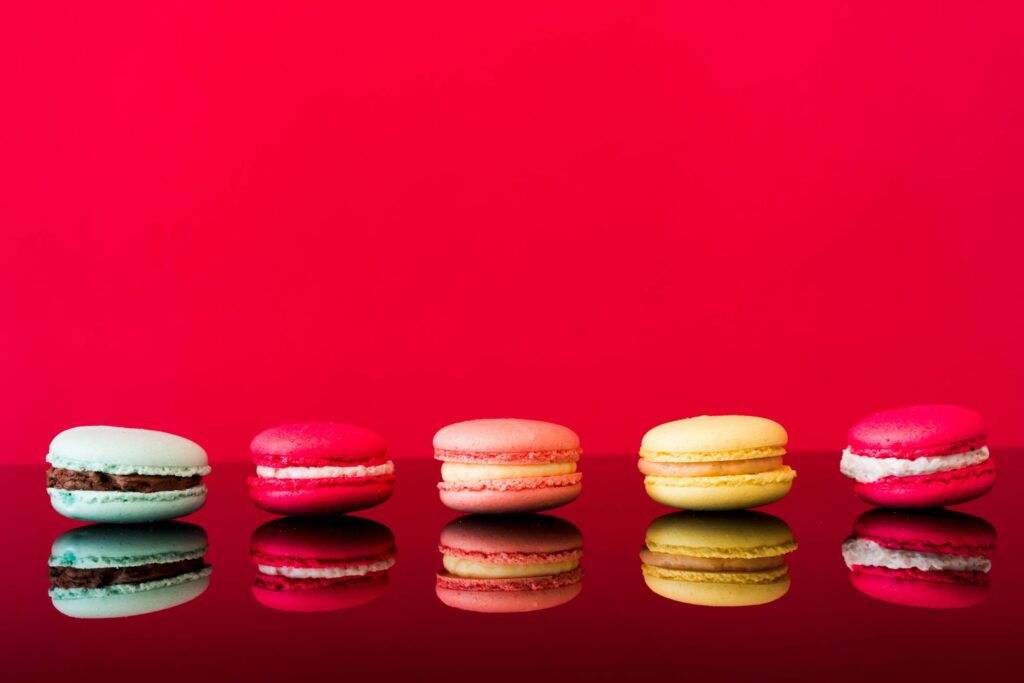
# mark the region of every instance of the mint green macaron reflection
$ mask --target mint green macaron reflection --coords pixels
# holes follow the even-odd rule
[[[107,618],[139,615],[171,608],[190,601],[206,591],[212,568],[203,561],[207,550],[207,534],[200,526],[178,522],[128,526],[100,524],[77,528],[60,535],[54,542],[49,560],[50,597],[56,609],[66,615],[78,618]]]

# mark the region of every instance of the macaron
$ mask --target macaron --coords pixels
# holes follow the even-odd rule
[[[442,603],[458,609],[487,613],[527,612],[552,608],[569,602],[581,592],[583,573],[580,565],[583,549],[582,535],[574,525],[559,518],[543,515],[512,515],[492,516],[470,515],[455,520],[442,529],[439,546],[445,568],[437,575],[436,594]]]
[[[640,452],[639,469],[644,475],[644,485],[649,496],[656,501],[673,507],[696,510],[730,510],[756,507],[779,500],[789,492],[796,472],[782,463],[788,438],[785,428],[773,421],[762,417],[725,415],[696,417],[662,424],[650,430],[643,438]]]
[[[181,522],[164,522],[155,524],[129,525],[89,525],[63,533],[54,541],[49,561],[50,598],[58,611],[75,618],[106,618],[139,615],[171,608],[188,602],[203,593],[208,585],[212,568],[203,561],[207,550],[207,535],[201,527]]]
[[[395,478],[395,464],[387,457],[385,441],[380,435],[366,428],[346,423],[313,422],[281,425],[263,431],[252,440],[250,447],[257,475],[248,479],[249,495],[256,505],[270,512],[286,515],[322,515],[348,512],[373,507],[385,501],[392,495]]]
[[[385,592],[388,584],[388,572],[395,563],[396,552],[394,536],[388,527],[370,520],[356,517],[310,518],[292,518],[276,519],[257,528],[251,537],[250,554],[258,572],[251,587],[254,597],[262,604],[273,609],[292,612],[310,612],[346,609],[372,601]]]
[[[859,591],[876,599],[907,606],[935,608],[959,608],[979,604],[988,596],[990,588],[989,574],[996,541],[996,530],[984,519],[947,510],[893,510],[873,509],[861,515],[855,523],[853,533],[842,545],[843,558],[851,573],[851,581]]]
[[[855,481],[854,492],[864,501],[878,506],[898,508],[922,508],[957,504],[977,498],[991,490],[995,482],[995,467],[987,445],[987,429],[984,419],[974,411],[954,405],[931,404],[904,407],[883,411],[862,419],[851,427],[840,465],[841,473]]]
[[[54,510],[67,517],[82,520],[114,523],[160,521],[187,515],[199,509],[206,502],[207,490],[201,479],[210,472],[206,451],[197,444],[185,438],[159,431],[106,426],[83,426],[62,431],[51,442],[46,460],[51,465],[47,472],[47,490]]]
[[[580,494],[582,474],[576,470],[581,454],[579,438],[570,428],[548,422],[519,419],[477,419],[453,424],[438,430],[433,439],[435,459],[442,461],[441,473],[442,481],[438,485],[441,501],[453,510],[476,513],[506,513],[539,511],[558,507],[573,501]]]
[[[645,546],[641,552],[642,571],[646,584],[654,593],[674,601],[701,606],[751,606],[769,603],[783,597],[791,585],[785,556],[797,548],[790,526],[777,517],[755,511],[740,511],[729,513],[676,512],[657,519],[647,528]]]

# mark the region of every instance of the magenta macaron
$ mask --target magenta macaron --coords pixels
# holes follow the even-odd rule
[[[529,512],[554,508],[573,501],[580,493],[582,474],[577,471],[577,463],[581,455],[579,438],[571,429],[557,424],[535,420],[513,419],[478,419],[448,425],[437,432],[433,440],[435,459],[442,461],[441,481],[438,485],[441,501],[450,508],[464,512],[483,513]]]
[[[394,564],[396,553],[394,535],[385,525],[351,515],[323,518],[280,518],[264,524],[253,533],[250,543],[250,555],[258,571],[252,587],[253,596],[264,605],[281,611],[308,612],[345,609],[366,603],[379,597],[387,588],[389,571]]]
[[[341,423],[314,422],[282,425],[265,430],[252,439],[250,448],[257,475],[248,479],[249,494],[256,505],[270,512],[287,515],[320,515],[349,512],[378,505],[391,496],[395,478],[393,462],[387,457],[384,439],[373,431],[356,425]]]
[[[987,429],[983,418],[974,411],[959,406],[934,404],[903,407],[876,413],[857,422],[849,431],[848,446],[843,453],[840,468],[843,474],[855,480],[854,491],[860,498],[874,505],[897,508],[922,508],[955,504],[978,498],[990,490],[995,484],[995,467],[987,446]]]
[[[861,515],[856,521],[852,535],[843,543],[843,558],[851,572],[851,582],[862,593],[883,601],[914,607],[945,608],[968,607],[982,602],[989,594],[989,575],[996,537],[995,529],[982,518],[942,509],[909,511],[874,509]]]

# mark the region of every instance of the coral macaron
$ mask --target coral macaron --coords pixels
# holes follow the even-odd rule
[[[378,505],[391,496],[395,478],[393,462],[387,457],[384,439],[371,430],[347,423],[298,423],[274,427],[258,434],[251,442],[252,459],[256,465],[256,476],[248,479],[249,496],[260,507],[271,512],[288,515],[319,515],[348,512]]]
[[[453,521],[442,530],[439,547],[443,557],[444,570],[437,575],[436,594],[444,604],[460,609],[488,613],[524,612],[546,609],[564,604],[576,597],[582,590],[582,570],[579,566],[583,548],[582,535],[574,525],[561,519],[544,515],[508,515],[498,516],[470,515]]]
[[[986,445],[987,431],[984,419],[974,411],[959,406],[934,404],[903,407],[876,413],[856,423],[849,431],[848,442],[840,463],[842,473],[855,481],[854,491],[862,500],[878,506],[900,508],[922,508],[955,504],[971,500],[986,494],[995,484],[995,467]]]
[[[730,510],[761,506],[778,500],[788,494],[796,473],[782,462],[788,437],[783,426],[766,418],[736,415],[694,417],[663,424],[652,429],[643,437],[638,466],[644,476],[644,485],[649,496],[656,501],[674,507],[697,510]]]
[[[577,472],[577,463],[581,455],[579,437],[565,426],[541,421],[518,419],[478,419],[449,425],[438,431],[433,440],[435,458],[443,462],[441,470],[442,481],[438,486],[442,502],[449,508],[465,512],[486,513],[528,512],[554,508],[573,501],[580,494],[582,473]]]

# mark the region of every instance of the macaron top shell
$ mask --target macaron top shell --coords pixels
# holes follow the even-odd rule
[[[141,467],[144,474],[161,474],[160,468],[195,468],[203,475],[208,464],[207,454],[203,448],[188,439],[176,435],[154,430],[107,426],[83,426],[69,429],[60,433],[51,442],[47,459],[55,465],[64,467],[76,465],[76,469],[136,471]]]
[[[747,450],[777,447],[784,447],[788,441],[788,435],[780,424],[762,417],[735,415],[702,416],[679,420],[660,425],[647,432],[642,441],[641,452],[660,453],[704,453]]]
[[[207,536],[204,529],[196,525],[179,522],[166,522],[153,524],[124,525],[118,524],[97,524],[76,528],[62,534],[54,541],[49,562],[50,566],[70,566],[84,568],[132,566],[164,561],[169,558],[192,557],[202,557],[207,549]]]
[[[387,444],[379,434],[360,426],[346,423],[320,422],[311,422],[281,425],[265,430],[254,437],[249,448],[257,460],[264,458],[276,459],[315,460],[343,462],[361,462],[384,458]]]
[[[480,419],[461,422],[446,426],[436,433],[433,440],[433,447],[437,450],[482,453],[522,453],[548,451],[571,451],[580,449],[580,441],[575,432],[565,426],[543,421],[506,418],[502,419]]]
[[[708,513],[676,512],[657,519],[647,528],[646,542],[649,547],[662,549],[666,552],[676,548],[681,553],[707,557],[779,554],[795,549],[795,543],[791,529],[785,522],[774,516],[753,511],[740,511],[728,513]]]
[[[880,449],[929,449],[983,440],[987,434],[987,427],[981,415],[969,409],[953,405],[932,404],[903,407],[879,412],[857,422],[849,431],[849,444],[853,451]]]
[[[874,509],[863,514],[855,521],[854,536],[873,540],[881,545],[895,549],[904,549],[928,552],[956,554],[987,554],[994,547],[996,540],[996,531],[990,523],[978,517],[943,509],[920,511],[902,511],[882,509]]]
[[[251,553],[264,559],[277,557],[281,558],[332,561],[339,563],[364,558],[374,557],[395,552],[395,539],[389,528],[374,521],[358,517],[341,516],[332,518],[285,518],[271,521],[256,529],[251,538],[250,547]]]
[[[469,515],[454,520],[443,529],[440,536],[440,546],[470,553],[496,554],[501,553],[558,553],[582,548],[583,540],[579,529],[571,523],[556,517],[534,514],[496,516],[482,515]]]

